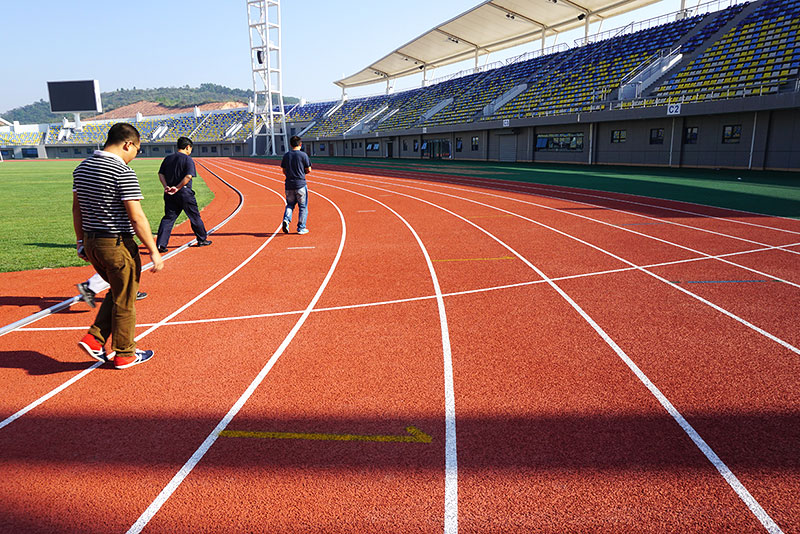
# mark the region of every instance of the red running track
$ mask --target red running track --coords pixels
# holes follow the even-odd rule
[[[316,168],[310,177],[309,235],[281,234],[282,179],[276,166],[247,160],[198,159],[217,198],[202,214],[213,227],[233,212],[239,197],[214,177],[223,178],[243,194],[243,208],[214,234],[212,247],[182,250],[168,259],[164,272],[142,276],[149,298],[137,304],[139,345],[157,351],[152,363],[123,372],[90,363],[74,345],[94,316],[83,303],[0,337],[0,532],[667,532],[800,532],[800,437],[798,373],[800,337],[795,318],[800,300],[800,222],[660,200],[537,185],[390,171],[371,174],[342,167]],[[4,325],[70,296],[91,268],[0,274],[4,294],[15,296],[0,313]],[[175,244],[192,238],[186,224],[176,229]],[[412,425],[431,439],[417,439],[405,430]],[[233,437],[232,432],[261,433],[258,437]]]

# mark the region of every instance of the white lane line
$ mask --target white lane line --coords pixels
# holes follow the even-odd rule
[[[709,258],[701,257],[677,260],[652,264],[634,266],[573,275],[566,275],[550,279],[557,281],[583,278],[632,271],[641,268],[647,269],[666,266],[705,261],[718,258],[741,255],[773,250],[776,246],[716,255]],[[169,322],[165,326],[194,324],[270,317],[303,313],[299,311],[291,311],[289,312],[277,312],[251,315]],[[314,313],[328,311],[394,304],[435,298],[435,295],[402,299],[315,309]],[[448,293],[442,295],[447,297],[500,290],[544,283],[544,280],[536,280]],[[72,327],[23,327],[16,330],[19,332],[85,330],[88,326],[76,326]],[[148,327],[155,323],[141,323],[137,327]]]
[[[669,241],[623,227],[627,225],[617,225],[559,208],[544,205],[529,201],[502,196],[482,191],[476,191],[458,187],[454,187],[428,182],[423,182],[430,186],[438,186],[443,188],[502,199],[535,206],[586,219],[658,241],[699,254],[710,256],[709,254]],[[762,246],[771,246],[767,244],[719,232],[704,229],[684,224],[617,209],[611,208],[567,198],[555,197],[537,193],[537,196],[554,200],[560,200],[592,207],[606,211],[614,211],[628,215],[635,216],[689,229]],[[793,254],[800,254],[800,251],[789,249],[793,244],[775,245],[774,249]],[[737,267],[755,272],[764,276],[771,276],[744,266],[728,262]],[[375,181],[384,185],[396,185],[404,187],[411,187],[400,183]],[[499,189],[520,194],[520,191],[513,189]],[[714,220],[728,221],[728,219],[718,219]],[[799,234],[800,232],[789,232]],[[764,227],[768,229],[774,228]]]
[[[64,383],[31,403],[0,422],[0,429],[1,429],[32,410],[86,376],[94,370],[102,365],[103,362],[97,362],[88,368]],[[173,313],[166,317],[161,321],[153,325],[144,332],[135,337],[133,341],[138,341],[164,324],[179,313],[187,308],[220,284],[247,263],[277,235],[278,228],[272,236],[252,255],[231,272],[209,288]],[[241,204],[231,216],[235,215],[239,210],[243,202],[243,198],[240,193]]]
[[[342,232],[338,251],[323,281],[301,316],[276,351],[236,402],[199,447],[131,527],[126,533],[130,534],[139,533],[144,528],[200,461],[217,439],[219,435],[229,424],[262,382],[291,342],[308,317],[327,286],[337,266],[342,253],[346,237],[346,226],[343,214],[334,202],[320,194],[316,193],[320,197],[330,202],[339,214],[342,227]],[[255,184],[266,189],[271,190],[260,184]],[[240,178],[250,181],[245,177]]]
[[[36,322],[46,317],[64,310],[81,301],[81,296],[79,295],[65,300],[48,308],[0,328],[0,337],[21,328],[26,325]],[[243,198],[242,194],[227,182],[212,172],[216,178],[236,192],[239,197],[239,203],[233,212],[227,216],[224,220],[208,231],[210,235],[222,227],[240,211],[243,205]],[[165,261],[188,248],[190,244],[196,242],[196,239],[192,239],[174,250],[162,256]],[[152,267],[152,261],[147,264],[142,266],[142,271],[145,271]],[[198,162],[201,166],[205,167],[202,162]]]
[[[375,210],[358,210],[357,213],[374,213],[377,211]]]
[[[665,279],[649,270],[639,266],[613,253],[593,244],[540,222],[510,211],[478,201],[441,192],[411,186],[396,184],[389,184],[419,191],[430,192],[491,208],[514,216],[545,228],[590,247],[632,267],[707,305],[789,350],[800,355],[800,349],[727,310],[688,290]],[[707,259],[711,259],[710,255],[672,243],[630,230],[622,228],[578,214],[567,212],[561,212],[571,215],[617,228],[651,239],[659,241],[700,254]],[[800,285],[772,275],[731,262],[721,258],[716,258],[717,260],[796,287],[800,287]],[[517,201],[551,210],[560,211],[556,209],[531,202]],[[371,185],[382,182],[372,180],[369,186],[378,189],[382,189]],[[327,178],[334,181],[341,181],[345,183],[354,183],[332,178]],[[497,197],[507,201],[505,197]],[[364,186],[368,184],[358,184]]]
[[[396,192],[396,194],[417,200],[449,214],[471,225],[504,247],[531,268],[540,276],[571,305],[624,362],[679,425],[717,470],[725,480],[762,524],[768,532],[775,534],[783,532],[727,466],[665,396],[635,363],[591,317],[565,292],[552,280],[547,277],[544,273],[511,247],[495,236],[475,223],[439,205],[414,196]],[[370,184],[353,184],[379,190],[383,189]],[[353,183],[340,180],[332,179],[337,182]]]
[[[456,534],[458,530],[458,480],[457,457],[455,401],[452,353],[449,334],[449,330],[443,296],[433,263],[423,242],[411,224],[397,212],[388,206],[374,198],[355,191],[340,187],[328,185],[330,187],[351,193],[373,201],[386,209],[403,222],[414,237],[425,259],[434,289],[439,316],[443,357],[445,401],[445,487],[444,530],[445,534]]]
[[[800,231],[797,231],[744,221],[665,206],[657,203],[646,203],[589,193],[583,188],[568,186],[557,186],[561,189],[531,182],[517,182],[501,179],[490,178],[492,183],[506,185],[509,189],[499,189],[524,194],[534,193],[536,189],[569,195],[578,195],[607,200],[666,210],[689,215],[755,227],[780,232],[800,235]],[[488,185],[486,180],[452,175],[448,178],[441,178],[434,182],[420,179],[422,174],[398,171],[394,175],[381,177],[402,180],[412,179],[416,182],[431,184],[444,183],[471,185],[479,187]],[[760,213],[743,210],[668,199],[628,193],[617,193],[661,202],[671,202],[743,214],[796,222],[798,220],[787,217]],[[564,201],[569,199],[559,198]]]
[[[95,369],[104,363],[99,361],[89,367],[51,391],[0,422],[0,430],[56,395],[70,386],[83,378]]]
[[[300,250],[311,249],[315,249],[315,247],[313,246],[297,246],[293,247],[287,247],[287,250]]]
[[[765,247],[763,248],[740,252],[728,253],[710,258],[701,257],[630,267],[626,267],[601,271],[556,277],[550,279],[555,281],[571,280],[634,271],[641,267],[646,269],[695,262],[707,261],[717,257],[747,254],[775,249],[777,247]],[[168,322],[164,326],[175,326],[257,319],[302,314],[302,309],[292,311],[276,312],[238,316],[233,316]],[[392,300],[371,302],[314,309],[312,313],[326,312],[406,303],[436,299],[436,294]],[[447,298],[457,296],[510,289],[546,283],[543,279],[508,284],[453,292],[443,293],[443,297]],[[70,327],[27,327],[19,328],[16,332],[66,331],[73,330],[85,330],[88,326],[74,326]],[[143,323],[137,325],[137,328],[146,328],[156,323]]]

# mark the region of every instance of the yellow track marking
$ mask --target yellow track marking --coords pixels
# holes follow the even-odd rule
[[[432,262],[455,262],[476,261],[487,261],[506,260],[515,259],[511,256],[501,256],[503,257],[491,258],[476,258],[454,259],[433,259]]]
[[[410,426],[405,429],[409,435],[365,435],[343,434],[305,433],[279,432],[262,432],[225,430],[220,432],[218,436],[225,437],[236,437],[270,439],[288,439],[311,440],[338,441],[394,442],[413,443],[432,443],[432,437],[426,434],[415,427]]]

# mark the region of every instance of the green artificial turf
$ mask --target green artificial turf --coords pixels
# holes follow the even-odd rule
[[[0,272],[85,265],[75,254],[75,238],[72,221],[72,172],[79,162],[75,160],[68,161],[46,160],[30,160],[26,161],[6,161],[0,164],[0,261]],[[136,159],[131,164],[139,179],[144,197],[142,204],[154,234],[163,215],[163,190],[157,175],[161,159]],[[202,179],[194,179],[193,185],[200,207],[207,205],[214,197]],[[186,219],[181,215],[177,224]]]

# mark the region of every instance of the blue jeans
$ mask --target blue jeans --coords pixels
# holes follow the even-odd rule
[[[307,188],[305,186],[299,189],[285,189],[286,205],[284,216],[284,220],[288,225],[291,221],[293,212],[295,205],[299,206],[297,231],[304,229],[306,225],[307,215],[308,193]]]

